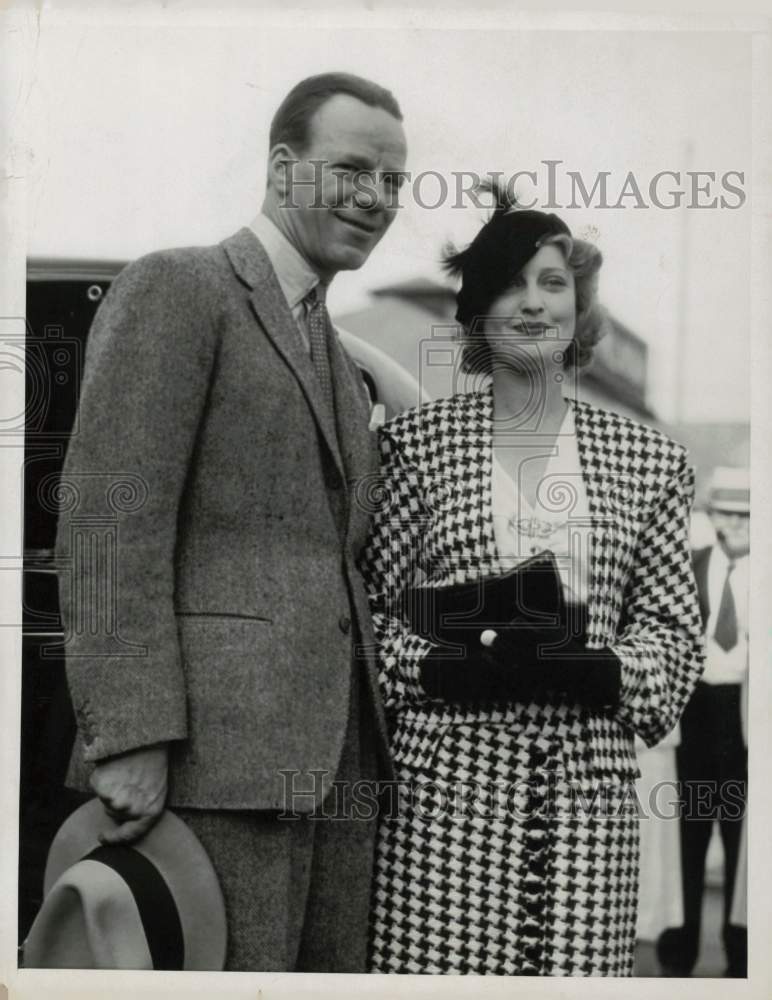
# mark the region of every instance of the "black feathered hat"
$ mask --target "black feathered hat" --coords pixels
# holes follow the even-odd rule
[[[479,189],[491,191],[496,199],[496,206],[493,214],[466,249],[459,251],[449,248],[444,256],[443,265],[448,274],[461,278],[461,286],[457,296],[456,320],[468,328],[487,312],[492,302],[510,286],[515,278],[548,237],[560,235],[571,239],[570,229],[557,215],[533,210],[519,209],[515,200],[494,182],[484,182]]]

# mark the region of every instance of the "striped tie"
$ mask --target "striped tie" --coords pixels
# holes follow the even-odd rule
[[[328,332],[330,321],[325,302],[326,287],[320,283],[314,289],[307,298],[308,307],[307,320],[311,357],[327,408],[330,416],[334,416],[334,400],[331,373],[328,350]]]

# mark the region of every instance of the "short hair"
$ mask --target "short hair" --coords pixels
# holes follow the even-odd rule
[[[483,320],[495,300],[510,288],[518,273],[540,246],[553,245],[560,247],[574,279],[576,310],[575,332],[570,346],[564,353],[564,368],[582,367],[590,363],[595,346],[608,330],[608,318],[597,297],[598,273],[602,264],[602,254],[594,245],[573,237],[564,222],[554,215],[521,210],[514,199],[496,182],[484,182],[480,188],[493,192],[496,203],[494,213],[481,229],[470,246],[460,252],[452,246],[446,247],[443,259],[445,270],[452,275],[461,277],[462,285],[457,297],[458,309],[456,316],[462,327],[462,369],[474,373],[490,373],[492,365],[491,349],[485,337]],[[518,224],[528,219],[529,237],[542,233],[527,250],[520,246],[515,268],[506,266],[506,259],[518,241]]]
[[[272,120],[269,135],[270,149],[281,143],[285,143],[302,153],[309,144],[310,122],[316,111],[331,98],[339,94],[348,95],[373,108],[381,108],[401,122],[403,118],[398,102],[390,91],[371,81],[353,74],[338,72],[331,72],[308,77],[293,87],[281,103]]]

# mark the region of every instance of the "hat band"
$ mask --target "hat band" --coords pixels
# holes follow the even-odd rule
[[[184,940],[180,916],[173,896],[165,880],[156,865],[142,853],[129,847],[103,845],[90,852],[82,859],[97,861],[111,868],[123,879],[134,898],[144,930],[154,969],[159,970],[182,970],[184,966]]]
[[[726,503],[738,504],[739,503],[749,504],[750,498],[750,491],[746,488],[719,488],[713,490],[710,496],[710,502],[717,506]]]

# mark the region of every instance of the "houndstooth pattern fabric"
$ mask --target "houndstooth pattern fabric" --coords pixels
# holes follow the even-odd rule
[[[489,389],[438,401],[400,415],[381,429],[382,495],[361,565],[372,605],[397,778],[397,805],[383,815],[377,847],[372,934],[372,969],[385,972],[461,972],[556,975],[630,975],[632,968],[638,872],[638,816],[632,783],[639,774],[633,747],[636,733],[652,746],[674,727],[702,669],[702,638],[688,543],[688,518],[694,484],[684,449],[657,431],[584,403],[573,403],[580,459],[591,512],[591,582],[588,603],[588,645],[612,647],[622,663],[622,701],[615,712],[593,712],[563,701],[471,707],[431,700],[421,690],[419,668],[432,643],[408,631],[399,614],[401,591],[417,582],[440,587],[503,571],[495,545],[491,511],[492,395]],[[505,808],[486,809],[478,805],[504,796]],[[437,794],[440,807],[427,809],[422,795]],[[468,793],[456,809],[458,786]]]
[[[477,722],[424,729],[408,727],[399,732],[398,800],[382,822],[377,840],[372,935],[372,969],[379,972],[526,975],[629,975],[632,970],[637,904],[638,822],[634,797],[625,798],[625,786],[602,787],[593,777],[581,750],[581,721],[554,718],[545,726],[535,713],[516,722]]]

